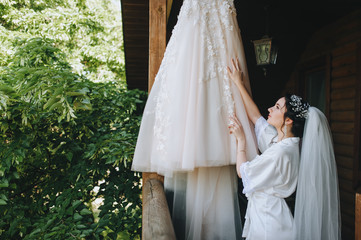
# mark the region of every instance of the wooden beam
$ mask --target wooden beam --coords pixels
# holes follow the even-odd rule
[[[143,217],[143,234],[142,236],[144,240],[151,240],[155,239],[160,240],[176,240],[175,235],[170,216],[166,199],[163,188],[162,182],[157,179],[149,179],[143,186],[143,210],[144,208]]]

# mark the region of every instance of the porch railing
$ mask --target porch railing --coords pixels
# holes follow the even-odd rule
[[[174,230],[165,195],[162,182],[158,179],[153,179],[148,180],[143,186],[143,212],[142,239],[145,240],[171,240],[176,239]]]

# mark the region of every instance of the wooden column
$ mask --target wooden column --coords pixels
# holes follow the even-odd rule
[[[155,77],[159,69],[164,53],[166,46],[166,26],[167,0],[150,0],[149,3],[149,70],[148,87],[148,91],[150,92],[154,82]],[[163,177],[155,173],[143,173],[143,185],[145,185],[148,179],[157,179],[163,182]]]
[[[143,182],[142,199],[143,203],[142,212],[142,239],[145,240],[161,239],[168,240],[175,240],[175,234],[164,191],[163,184],[163,177],[155,173],[143,173]],[[167,0],[149,0],[149,69],[148,90],[150,92],[163,57],[166,46],[166,35],[167,13]]]
[[[355,206],[355,240],[361,240],[361,189],[359,189],[356,191]]]
[[[166,46],[166,35],[167,13],[167,0],[150,0],[149,3],[149,79],[148,90],[150,91],[154,82],[155,77],[157,73],[163,57]]]

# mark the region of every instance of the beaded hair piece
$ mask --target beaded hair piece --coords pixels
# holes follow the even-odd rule
[[[292,110],[296,113],[296,117],[301,118],[302,118],[306,119],[308,116],[308,109],[310,106],[307,102],[302,103],[302,98],[298,96],[294,95],[291,95],[291,99],[290,104],[292,106]]]

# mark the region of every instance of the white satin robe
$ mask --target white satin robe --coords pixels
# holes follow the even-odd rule
[[[298,175],[299,157],[299,137],[287,138],[277,143],[277,132],[275,128],[267,123],[267,121],[262,117],[256,121],[255,130],[260,151],[263,153],[252,160],[241,165],[240,169],[244,186],[243,193],[247,195],[248,201],[245,225],[242,234],[248,240],[290,240],[292,237],[293,216],[284,198],[289,197],[296,189]]]

